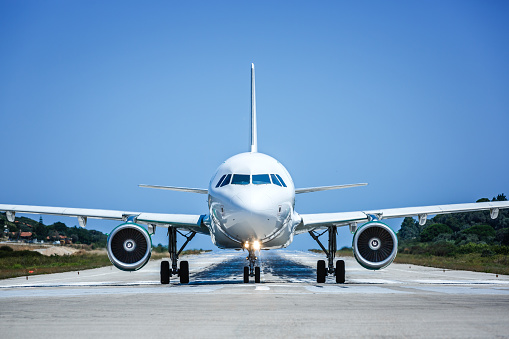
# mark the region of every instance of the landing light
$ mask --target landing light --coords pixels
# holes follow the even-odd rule
[[[260,250],[260,242],[258,241],[254,241],[253,244],[253,249],[256,250]]]
[[[249,247],[249,243],[247,242],[245,242],[244,246],[247,250]]]

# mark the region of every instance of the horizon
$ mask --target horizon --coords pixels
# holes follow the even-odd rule
[[[138,184],[196,187],[206,188],[216,168],[230,156],[250,150],[250,63],[256,66],[258,150],[279,160],[289,171],[297,188],[368,182],[366,187],[302,194],[296,196],[297,213],[335,212],[473,202],[509,192],[507,134],[509,122],[509,47],[504,41],[509,32],[508,2],[468,3],[459,1],[416,3],[368,1],[362,4],[337,2],[280,4],[261,2],[255,5],[229,2],[182,4],[153,1],[150,5],[118,1],[100,2],[0,2],[2,46],[0,56],[0,142],[3,146],[1,204],[9,204],[108,209],[145,212],[207,214],[206,197],[197,194],[141,189]],[[308,249],[317,246],[308,234],[296,236],[288,249]],[[89,219],[86,228],[109,232],[120,223]],[[215,249],[209,237],[197,235],[187,248]],[[346,227],[339,228],[338,247],[351,246],[352,236]],[[76,218],[43,216],[44,220],[60,221],[71,227],[79,224]],[[167,245],[166,230],[158,228],[153,243]],[[397,232],[403,219],[383,220]]]

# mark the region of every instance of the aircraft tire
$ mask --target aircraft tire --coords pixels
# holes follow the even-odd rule
[[[185,284],[189,283],[189,265],[188,261],[181,261],[180,264],[179,274],[180,278],[180,282],[181,284]]]
[[[326,279],[327,272],[326,271],[325,261],[323,260],[319,260],[317,263],[317,283],[325,283]]]
[[[170,280],[170,276],[169,263],[168,261],[162,261],[161,263],[160,276],[161,280],[161,284],[169,284]]]
[[[249,283],[249,267],[245,266],[244,268],[244,272],[243,279],[244,283]]]
[[[260,267],[255,267],[255,283],[260,283],[261,279],[260,276],[261,278],[261,272]]]
[[[336,283],[345,283],[345,262],[342,260],[337,260],[336,263],[336,268],[335,273],[336,279]]]

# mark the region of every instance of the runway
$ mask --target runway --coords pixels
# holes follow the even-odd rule
[[[110,267],[84,271],[10,279],[0,281],[0,332],[3,338],[38,337],[133,337],[137,336],[226,337],[402,337],[428,338],[433,337],[470,338],[509,337],[509,276],[462,271],[454,271],[408,265],[394,264],[382,271],[368,271],[357,264],[353,258],[346,258],[347,282],[343,285],[336,285],[331,278],[324,284],[316,284],[315,270],[316,262],[321,256],[305,252],[280,250],[276,251],[262,251],[259,256],[262,270],[262,284],[242,284],[242,268],[245,263],[245,253],[233,251],[219,251],[182,258],[189,261],[191,271],[190,284],[180,285],[177,278],[168,285],[159,285],[159,261],[153,261],[140,271],[129,273]]]

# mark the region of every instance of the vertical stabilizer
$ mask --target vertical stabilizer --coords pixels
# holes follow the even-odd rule
[[[256,109],[255,86],[255,74],[254,65],[252,62],[251,73],[251,142],[250,149],[251,147],[251,152],[257,152],[257,136],[256,113]]]

